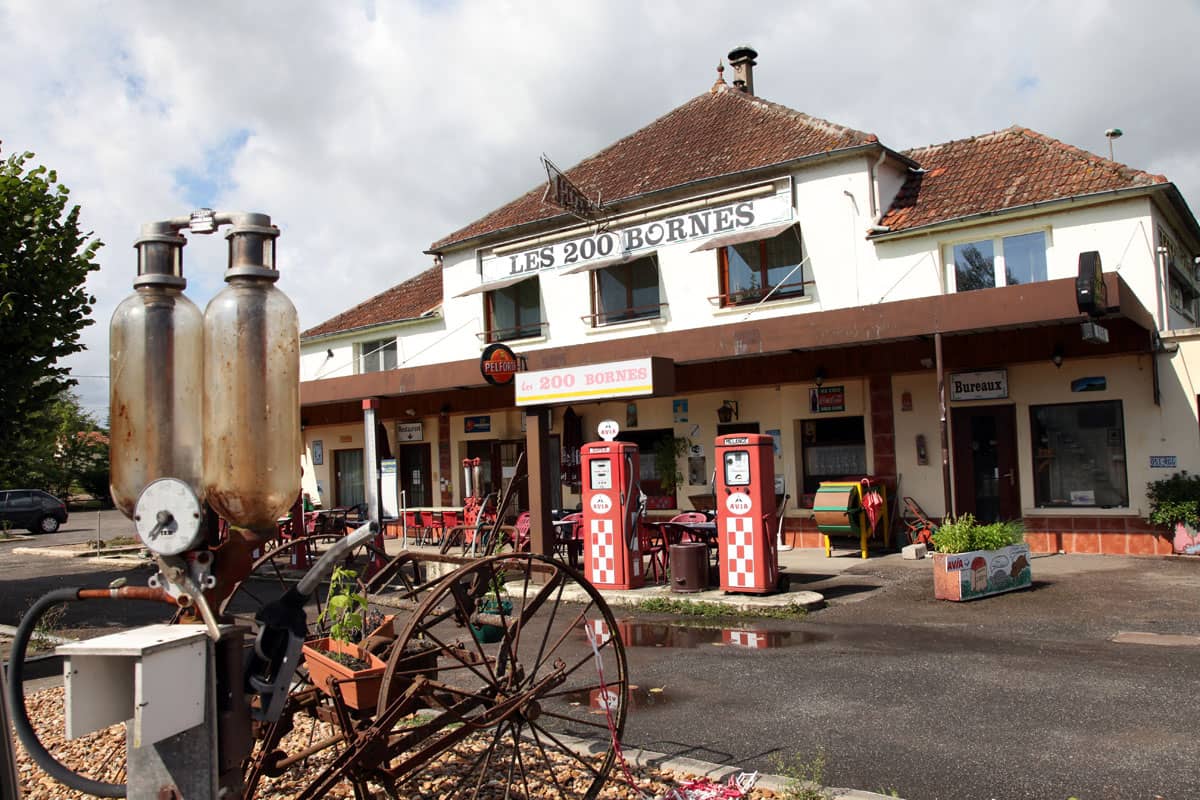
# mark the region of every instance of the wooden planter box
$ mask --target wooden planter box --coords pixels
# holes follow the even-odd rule
[[[328,638],[322,638],[307,643],[302,647],[311,682],[323,692],[333,695],[329,680],[335,678],[346,682],[338,684],[345,705],[358,710],[371,710],[376,706],[382,678],[386,665],[382,660],[359,646]],[[331,652],[353,656],[371,664],[369,668],[355,671],[326,655]]]
[[[934,566],[935,598],[956,601],[967,600],[1029,587],[1031,583],[1031,567],[1029,544],[1022,543],[995,550],[987,550],[953,554],[934,553]]]

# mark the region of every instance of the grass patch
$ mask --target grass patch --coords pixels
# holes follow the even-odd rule
[[[649,598],[639,602],[635,607],[638,611],[649,613],[658,613],[701,618],[743,618],[798,619],[806,616],[807,611],[804,607],[795,604],[779,607],[769,607],[742,609],[723,604],[704,601],[691,601],[672,598]]]
[[[788,779],[782,795],[783,800],[832,800],[833,794],[823,787],[825,778],[826,758],[825,752],[822,748],[811,758],[805,759],[797,754],[789,758],[779,757],[772,760],[773,770]]]

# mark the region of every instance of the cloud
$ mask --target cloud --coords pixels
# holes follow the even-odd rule
[[[199,204],[269,213],[283,231],[279,244],[280,287],[294,299],[306,328],[428,267],[427,245],[542,181],[540,153],[567,167],[709,88],[718,62],[735,45],[750,43],[760,52],[755,80],[759,95],[808,113],[877,134],[898,150],[999,129],[1018,123],[1106,155],[1105,128],[1122,127],[1116,158],[1173,179],[1193,204],[1200,203],[1200,157],[1189,136],[1197,121],[1190,54],[1200,30],[1198,6],[1177,0],[1141,5],[1113,2],[849,3],[592,0],[576,2],[364,2],[315,4],[217,2],[194,14],[168,3],[48,4],[35,0],[0,0],[0,70],[1,137],[5,151],[32,150],[71,187],[86,226],[107,243],[88,288],[97,296],[96,323],[83,333],[90,350],[71,362],[80,375],[107,373],[107,320],[130,286],[135,268],[132,244],[142,223],[187,212]],[[184,253],[190,295],[201,307],[221,286],[225,242],[193,235]],[[87,379],[79,387],[89,406],[104,406],[103,380]]]

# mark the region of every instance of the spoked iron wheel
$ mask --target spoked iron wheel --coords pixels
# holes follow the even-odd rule
[[[393,648],[383,678],[380,713],[404,696],[422,708],[399,722],[391,733],[389,764],[383,765],[401,796],[427,798],[594,798],[604,785],[615,758],[614,742],[623,732],[629,692],[626,660],[613,615],[597,591],[576,571],[553,559],[531,554],[503,554],[469,564],[444,579],[417,608]]]

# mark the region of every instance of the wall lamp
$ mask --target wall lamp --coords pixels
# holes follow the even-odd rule
[[[332,349],[327,349],[327,359],[332,359],[334,356]]]
[[[1064,358],[1063,349],[1061,345],[1055,345],[1051,358],[1052,361],[1057,368],[1061,368]]]
[[[728,400],[724,400],[721,405],[717,410],[718,419],[720,423],[727,423],[739,419],[739,407],[737,401]]]
[[[822,385],[826,377],[827,377],[825,369],[822,367],[818,367],[815,372],[814,379],[815,384],[819,387]]]

